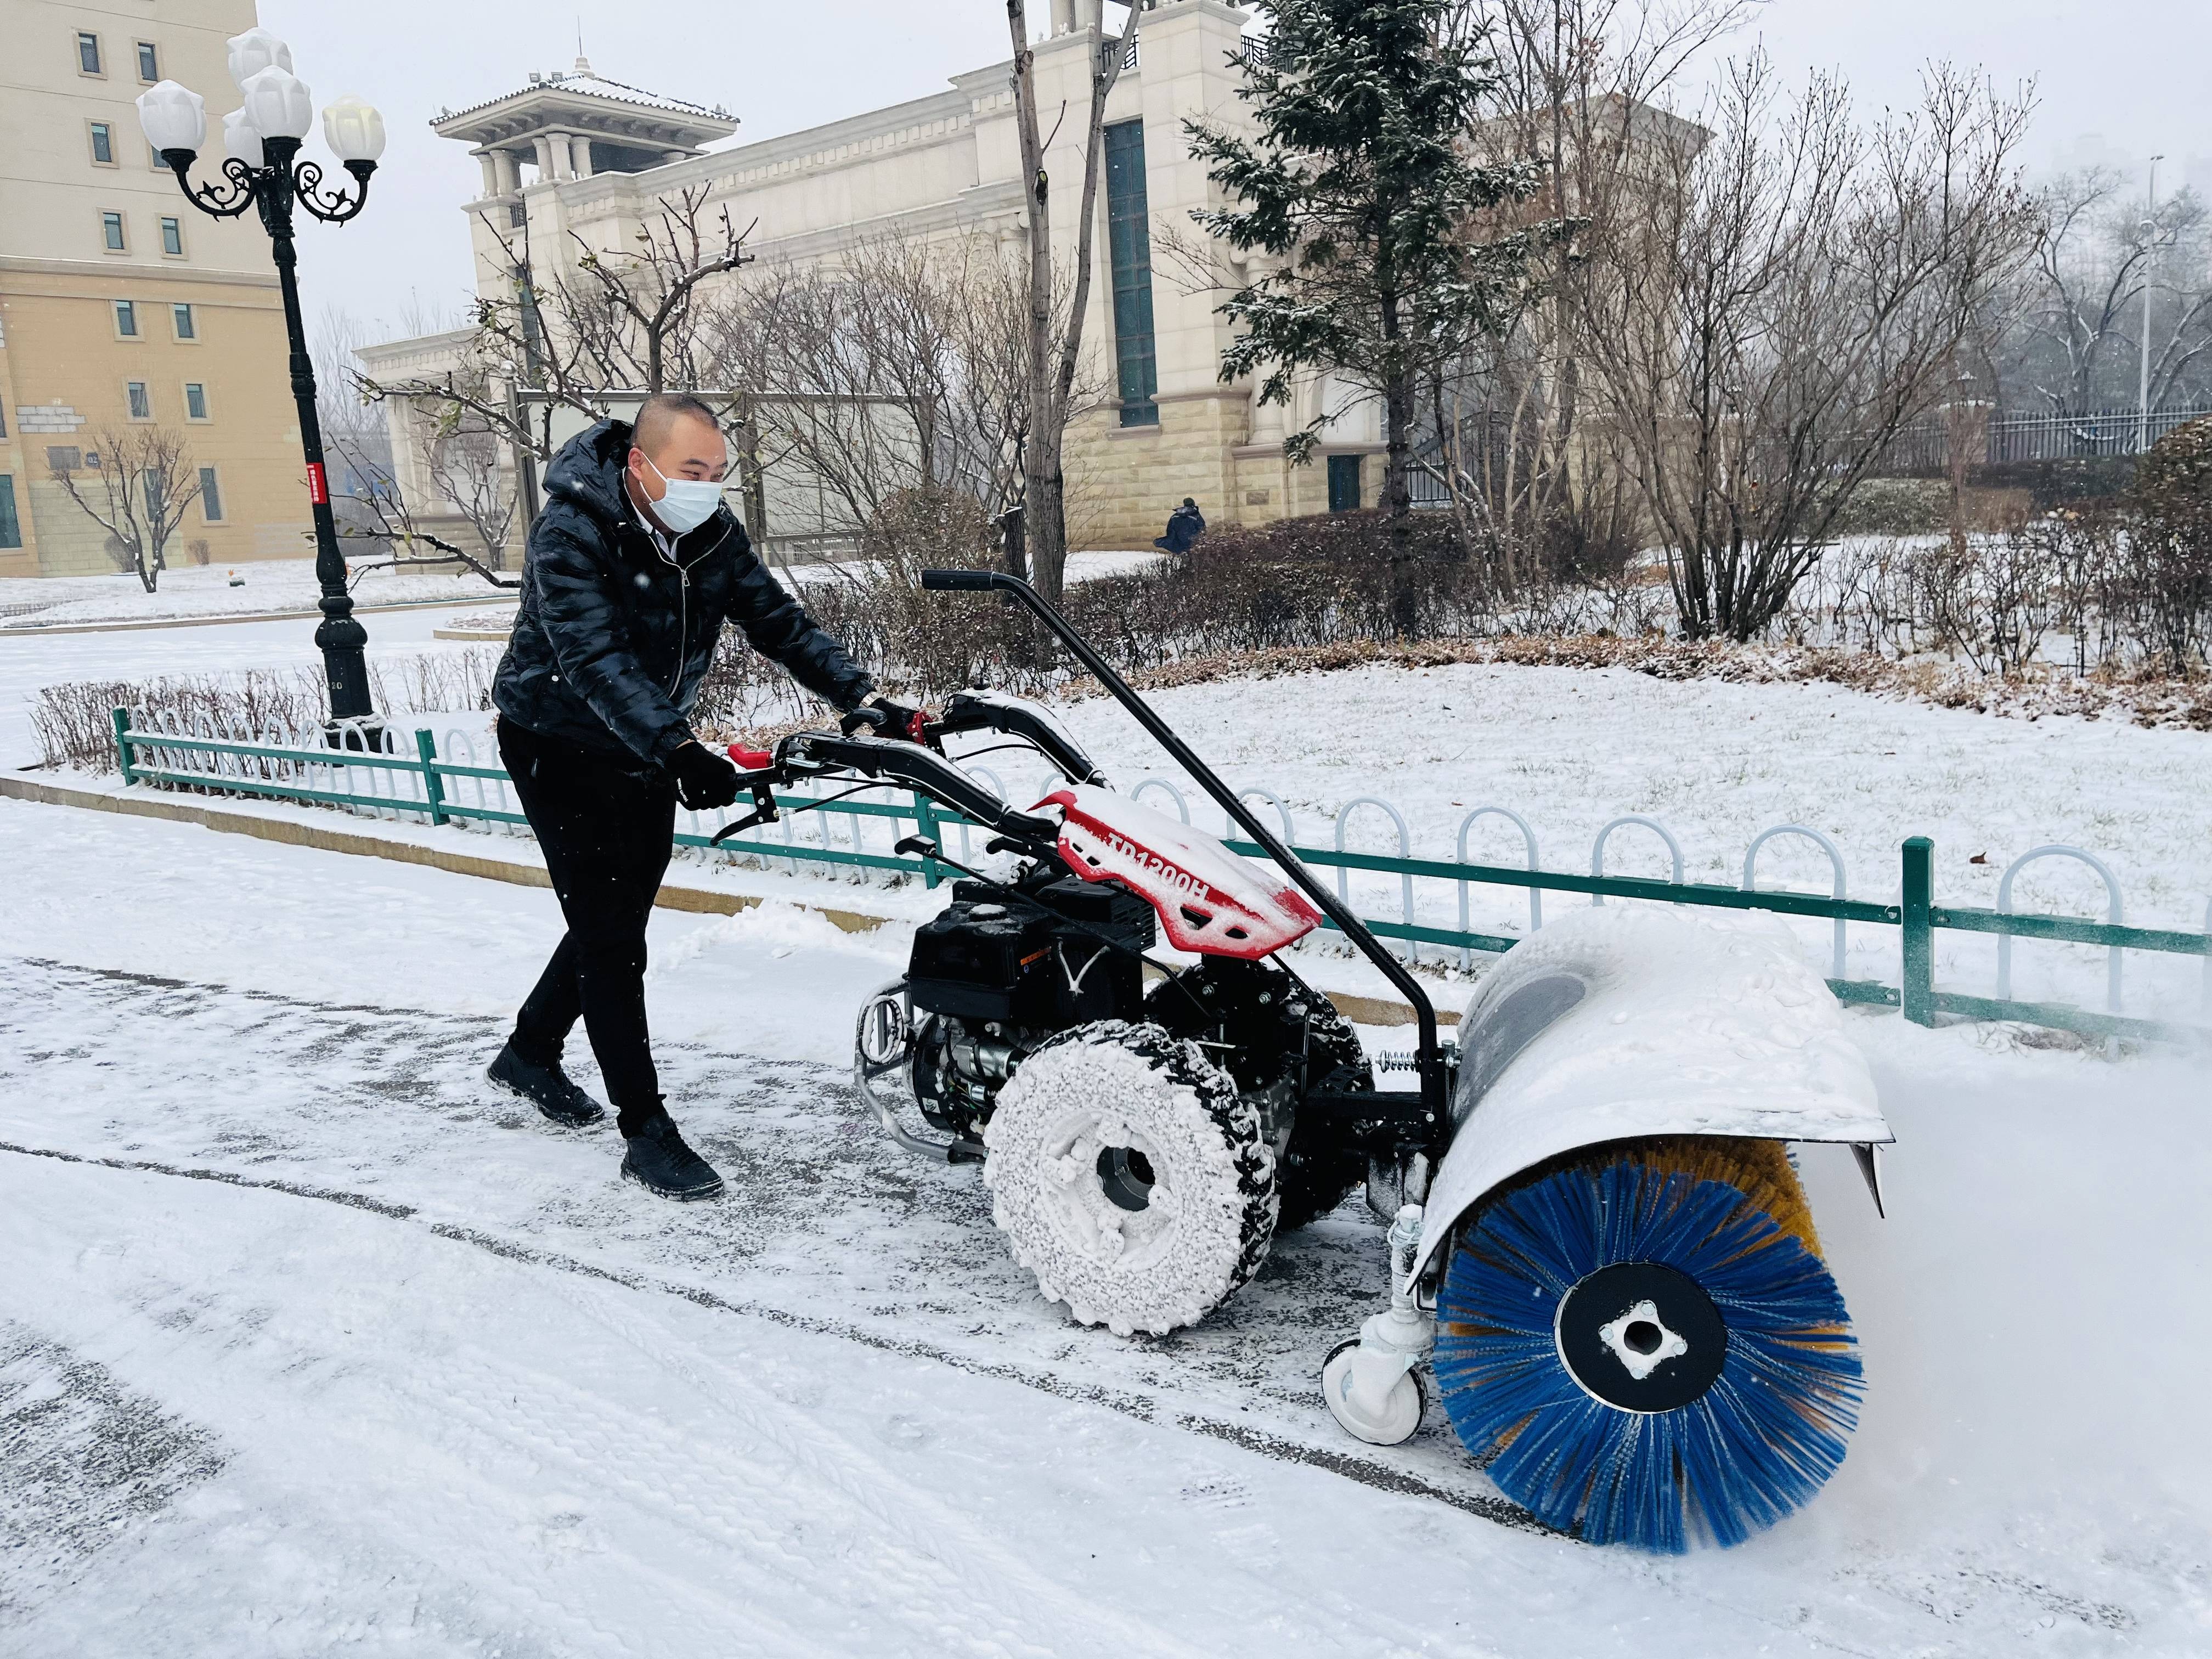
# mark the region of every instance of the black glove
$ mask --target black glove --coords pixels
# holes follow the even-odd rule
[[[869,700],[862,708],[845,716],[841,726],[848,735],[863,726],[871,729],[874,735],[915,742],[922,741],[920,727],[927,712],[922,707],[888,696],[878,696]],[[870,712],[882,715],[880,722],[868,717]]]
[[[696,741],[688,742],[672,754],[667,764],[675,779],[679,803],[691,811],[714,810],[732,805],[739,793],[738,772],[732,763]]]

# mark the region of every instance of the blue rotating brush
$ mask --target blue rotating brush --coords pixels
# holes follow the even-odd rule
[[[1820,1256],[1802,1188],[1778,1142],[1680,1138],[1610,1148],[1547,1172],[1489,1202],[1462,1237],[1439,1292],[1434,1371],[1455,1431],[1499,1487],[1544,1522],[1589,1540],[1677,1553],[1702,1540],[1732,1546],[1803,1504],[1842,1462],[1862,1389],[1862,1368],[1842,1297]]]

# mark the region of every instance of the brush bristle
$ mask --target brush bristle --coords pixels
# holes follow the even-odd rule
[[[1779,1143],[1678,1138],[1620,1146],[1547,1169],[1487,1204],[1461,1242],[1440,1293],[1434,1370],[1460,1438],[1504,1492],[1546,1522],[1595,1542],[1622,1542],[1674,1553],[1703,1539],[1730,1546],[1802,1505],[1841,1463],[1861,1389],[1862,1369],[1842,1298],[1820,1258],[1802,1190]],[[1694,1402],[1650,1414],[1609,1406],[1583,1389],[1562,1360],[1554,1332],[1559,1305],[1573,1286],[1603,1266],[1632,1261],[1660,1262],[1694,1279],[1719,1310],[1729,1340],[1719,1378]]]
[[[1694,1180],[1715,1180],[1731,1185],[1816,1256],[1822,1255],[1808,1200],[1785,1146],[1778,1141],[1735,1138],[1675,1136],[1632,1144],[1633,1155],[1650,1168],[1687,1175]],[[1578,1162],[1593,1170],[1614,1158],[1605,1155]]]

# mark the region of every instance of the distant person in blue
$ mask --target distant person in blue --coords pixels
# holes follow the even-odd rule
[[[1155,540],[1156,548],[1177,555],[1186,554],[1206,528],[1206,523],[1193,498],[1187,497],[1168,520],[1164,536]]]

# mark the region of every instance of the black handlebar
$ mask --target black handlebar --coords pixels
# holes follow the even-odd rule
[[[1003,573],[988,570],[957,569],[925,569],[920,574],[922,590],[935,592],[978,592],[989,591],[1005,585],[1013,580]]]
[[[812,768],[830,767],[856,772],[871,778],[890,778],[919,788],[984,828],[1048,846],[1057,840],[1060,826],[1054,818],[1018,810],[940,755],[913,743],[858,734],[842,736],[805,732],[781,740],[778,749],[779,760],[797,760]]]

